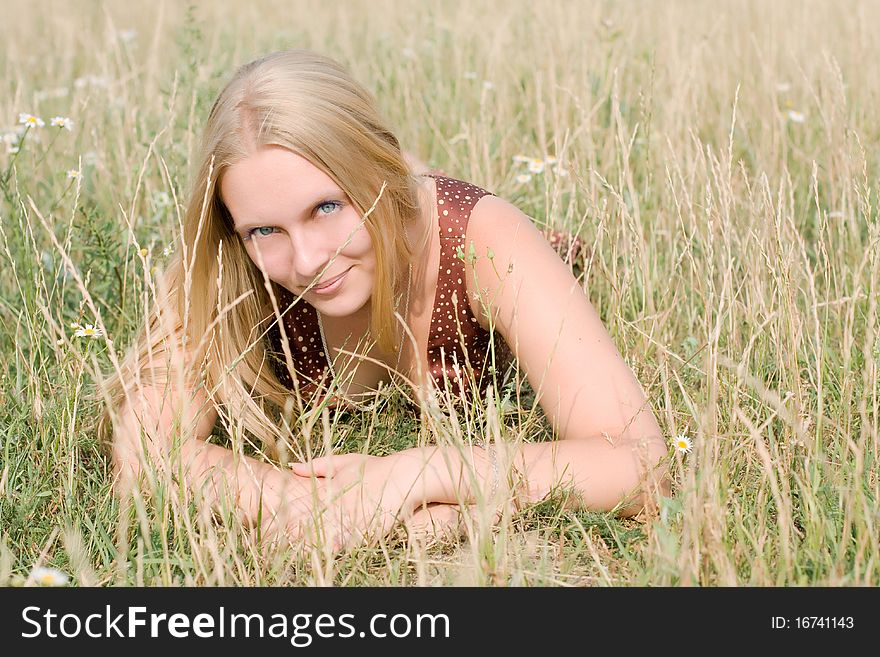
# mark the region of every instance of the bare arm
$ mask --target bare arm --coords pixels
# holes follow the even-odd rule
[[[124,405],[114,429],[112,451],[115,486],[118,493],[128,493],[137,483],[139,475],[155,472],[181,472],[186,491],[200,491],[202,502],[214,510],[220,510],[224,503],[232,505],[238,518],[247,526],[255,526],[260,517],[265,530],[283,526],[281,519],[273,521],[286,501],[301,499],[310,495],[311,487],[307,481],[272,465],[206,442],[217,420],[217,412],[202,390],[192,393],[188,404],[184,396],[147,386],[140,395],[133,395],[136,403]],[[181,438],[177,460],[171,457],[176,408],[182,408],[180,424]],[[171,476],[169,481],[176,482],[178,478]]]

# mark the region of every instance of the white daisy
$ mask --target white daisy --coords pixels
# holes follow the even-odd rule
[[[103,335],[100,329],[97,328],[93,325],[89,324],[84,327],[79,328],[74,334],[75,337],[84,337],[97,338]]]
[[[513,156],[512,161],[515,163],[526,163],[534,159],[522,154],[518,154]]]
[[[795,123],[799,124],[804,123],[805,119],[805,115],[803,113],[793,110],[789,110],[787,115],[789,120]]]
[[[51,119],[50,125],[54,127],[60,127],[72,132],[73,126],[73,122],[70,118],[66,117],[56,116]]]
[[[517,175],[515,179],[517,183],[522,184],[526,184],[532,180],[532,175],[524,173]]]
[[[687,454],[691,452],[693,445],[691,440],[685,434],[681,434],[675,438],[674,443],[675,448],[677,452]]]
[[[42,586],[52,586],[54,587],[63,586],[68,583],[69,577],[65,573],[53,568],[38,566],[32,570],[30,577],[33,581]]]
[[[81,177],[81,171],[77,169],[68,169],[66,172],[66,176],[68,179],[75,180]]]
[[[19,123],[26,126],[31,128],[38,127],[42,127],[45,125],[44,121],[40,118],[36,116],[26,113],[20,113],[19,118]]]
[[[545,165],[543,161],[539,159],[530,159],[528,163],[528,170],[530,173],[537,174],[544,173]]]

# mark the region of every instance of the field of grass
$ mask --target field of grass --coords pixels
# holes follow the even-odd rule
[[[58,568],[76,585],[377,585],[702,586],[877,585],[880,581],[880,512],[878,470],[880,380],[878,166],[880,127],[880,4],[866,0],[583,2],[515,0],[304,2],[139,2],[39,1],[17,6],[6,0],[0,31],[0,386],[0,585],[24,583],[36,565]],[[670,449],[675,492],[655,514],[635,520],[567,508],[559,498],[504,516],[497,526],[476,522],[462,536],[425,543],[398,532],[382,544],[343,552],[260,551],[249,532],[201,514],[160,490],[149,505],[122,506],[110,490],[109,461],[96,442],[95,424],[101,408],[96,382],[111,369],[110,352],[128,347],[151,299],[150,282],[170,256],[201,126],[217,92],[236,66],[274,49],[308,47],[338,59],[373,92],[404,147],[452,176],[479,184],[518,205],[539,224],[578,232],[590,247],[588,257],[571,263],[620,350],[645,389],[665,435],[693,441],[689,454]],[[340,447],[382,453],[432,439],[391,393],[375,412],[331,417],[327,438]],[[501,419],[506,432],[526,441],[550,437],[524,381],[513,381],[516,403]],[[558,161],[527,181],[518,155]],[[488,414],[476,413],[457,429],[471,438],[486,430]],[[97,326],[98,336],[78,335],[74,323]],[[23,131],[22,112],[45,122]],[[50,124],[53,117],[70,118],[73,130]]]

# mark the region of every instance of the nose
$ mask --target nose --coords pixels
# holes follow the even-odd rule
[[[290,232],[290,241],[292,252],[292,268],[295,285],[302,290],[317,281],[323,270],[328,267],[330,260],[335,252],[320,235],[310,234],[308,230],[299,230]]]

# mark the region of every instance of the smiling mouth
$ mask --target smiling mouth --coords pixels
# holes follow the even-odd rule
[[[312,287],[312,291],[323,291],[329,289],[346,276],[350,268],[349,268],[337,276],[324,283]]]

